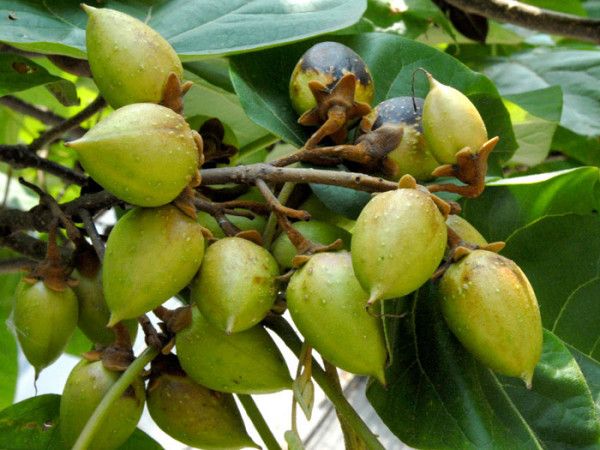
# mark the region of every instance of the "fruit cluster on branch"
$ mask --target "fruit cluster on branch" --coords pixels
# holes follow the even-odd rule
[[[439,198],[435,192],[451,192],[474,198],[484,190],[487,158],[499,138],[489,139],[480,113],[465,95],[426,73],[431,87],[426,98],[402,97],[388,99],[372,108],[374,78],[358,54],[342,44],[325,41],[309,49],[296,65],[290,80],[291,103],[302,125],[317,128],[301,149],[265,164],[213,167],[233,155],[235,148],[222,143],[223,132],[217,120],[193,131],[183,115],[183,98],[190,85],[184,82],[181,62],[167,41],[146,25],[118,11],[83,6],[89,16],[86,34],[90,71],[102,95],[79,115],[57,124],[29,146],[0,146],[0,158],[14,167],[33,166],[84,187],[79,199],[60,204],[34,185],[22,182],[40,196],[40,205],[27,212],[8,209],[0,210],[0,244],[40,262],[19,284],[11,324],[28,360],[36,368],[36,377],[62,353],[78,325],[95,346],[71,372],[61,402],[61,433],[66,446],[108,448],[119,447],[134,431],[145,401],[154,420],[164,431],[187,445],[234,448],[253,446],[231,394],[250,395],[293,389],[295,403],[310,411],[313,376],[335,402],[350,439],[376,442],[336,389],[335,368],[368,376],[385,386],[390,352],[384,333],[385,301],[410,295],[430,280],[438,278],[443,313],[452,332],[477,359],[498,373],[522,378],[528,387],[541,352],[541,322],[535,296],[523,272],[511,261],[497,254],[503,243],[487,243],[472,226],[458,216],[459,204]],[[351,230],[312,217],[303,186],[309,183],[325,184],[373,193]],[[276,330],[292,347],[296,344],[281,316],[287,310],[303,338],[298,374],[293,379],[281,352],[264,325]],[[75,151],[85,174],[42,159],[35,151],[71,132],[72,139],[64,144]],[[118,205],[126,210],[106,237],[96,230],[93,215]],[[84,134],[78,127],[84,119],[104,106],[104,98],[115,110]],[[136,360],[130,346],[140,323],[145,334],[148,350]],[[188,304],[171,312],[161,306],[174,295]],[[48,245],[26,234],[32,230],[49,234]],[[313,348],[325,359],[325,372],[310,357]],[[462,181],[423,185],[445,175]],[[193,413],[180,417],[176,406],[183,401]],[[140,373],[147,362],[152,361],[147,385]],[[151,312],[161,321],[157,330],[145,316]],[[327,167],[342,163],[351,171],[330,171]],[[287,167],[298,162],[310,163],[312,168]],[[61,248],[56,237],[63,229],[66,235]]]

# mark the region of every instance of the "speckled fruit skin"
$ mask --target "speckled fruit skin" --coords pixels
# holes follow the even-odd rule
[[[75,150],[84,169],[104,188],[119,198],[133,205],[151,207],[163,205],[175,199],[187,184],[192,180],[198,169],[199,154],[191,129],[182,116],[163,106],[148,103],[128,105],[117,110],[105,118],[79,139],[65,144]]]
[[[437,81],[428,73],[430,88],[423,107],[423,130],[433,156],[442,164],[456,164],[456,153],[466,147],[470,148],[473,153],[477,152],[488,139],[486,127],[478,111],[471,101],[461,92]]]
[[[481,246],[488,244],[487,240],[482,236],[476,228],[471,225],[468,221],[457,215],[449,215],[445,223],[452,228],[464,241],[475,244]]]
[[[288,309],[295,324],[308,343],[326,359],[340,368],[352,373],[372,376],[385,385],[384,369],[388,357],[381,319],[371,315],[364,309],[369,296],[361,287],[353,272],[350,252],[340,252],[327,252],[315,254],[301,269],[294,274],[286,290]]]
[[[375,195],[363,209],[357,220],[353,234],[351,246],[352,260],[355,274],[361,285],[370,295],[370,302],[404,296],[420,287],[430,278],[443,258],[447,237],[446,225],[443,217],[435,204],[428,194],[414,189],[399,189]]]
[[[9,323],[27,359],[36,370],[36,378],[43,369],[53,363],[63,352],[77,327],[78,309],[77,299],[72,289],[68,287],[65,291],[59,292],[49,289],[41,280],[32,285],[22,280],[18,285],[12,312]]]
[[[196,383],[187,376],[169,374],[165,373],[160,375],[147,394],[147,404],[150,415],[156,424],[166,433],[175,439],[189,446],[204,449],[239,449],[248,447],[259,448],[252,440],[246,431],[243,420],[232,394],[218,392],[204,387]]]
[[[303,55],[295,67],[292,74],[289,88],[292,105],[297,114],[300,115],[316,106],[316,101],[308,85],[309,81],[316,80],[331,88],[347,73],[354,73],[356,77],[356,85],[355,100],[369,104],[373,101],[374,89],[372,76],[367,66],[357,53],[345,45],[334,42],[321,42],[308,49]]]
[[[341,239],[343,244],[341,249],[350,250],[351,235],[348,231],[335,225],[316,220],[311,220],[307,222],[296,222],[292,226],[306,237],[313,242],[325,245],[331,244],[338,239]],[[297,250],[291,242],[286,233],[282,232],[274,241],[270,250],[280,266],[287,269],[292,267],[292,260],[297,254]]]
[[[193,313],[192,324],[177,333],[176,342],[177,352],[181,366],[194,381],[211,389],[230,393],[253,394],[263,394],[276,392],[286,389],[291,389],[292,382],[288,368],[282,355],[267,331],[259,325],[242,332],[229,335],[210,325],[195,307]]]
[[[404,174],[409,174],[419,181],[428,181],[434,178],[431,174],[439,165],[438,161],[432,155],[423,132],[422,114],[424,99],[420,98],[413,98],[418,108],[415,112],[412,97],[396,97],[381,102],[369,115],[376,117],[371,130],[376,130],[386,123],[396,123],[403,124],[403,137],[398,146],[387,155],[398,167],[398,172],[394,179],[399,180]]]
[[[108,370],[104,368],[101,361],[91,362],[82,359],[73,369],[66,382],[63,392],[60,405],[60,431],[66,448],[71,448],[93,413],[110,388],[120,378],[120,373]],[[143,379],[139,376],[111,407],[97,434],[92,439],[89,449],[107,450],[117,448],[124,443],[135,430],[143,411],[145,400],[145,392]]]
[[[99,9],[83,5],[88,17],[86,32],[86,45],[89,63],[95,82],[103,96],[114,109],[133,103],[157,103],[161,101],[164,87],[169,73],[174,72],[181,80],[183,76],[182,64],[173,48],[161,35],[144,23],[128,15],[112,9],[106,8]]]
[[[131,210],[118,221],[108,238],[103,270],[103,283],[106,302],[112,313],[109,327],[121,320],[135,318],[159,306],[181,290],[192,280],[201,264],[204,252],[204,239],[200,225],[171,204],[158,208],[135,208]]]
[[[202,314],[212,325],[229,334],[247,330],[261,321],[267,314],[273,305],[277,295],[277,283],[276,278],[279,274],[279,268],[273,256],[264,248],[243,238],[233,237],[226,237],[212,244],[205,252],[204,259],[197,276],[191,286],[191,301],[196,303]]]
[[[543,336],[540,312],[534,292],[528,280],[516,263],[495,253],[483,250],[476,250],[450,266],[442,278],[439,285],[441,308],[447,324],[457,338],[478,360],[498,373],[521,378],[530,388],[534,369],[541,357]]]
[[[115,335],[113,331],[107,327],[110,316],[110,311],[105,299],[102,284],[102,271],[100,270],[93,276],[86,276],[74,270],[71,276],[79,281],[79,285],[72,287],[77,297],[79,306],[79,314],[78,325],[82,332],[94,343],[98,343],[106,346],[115,341]],[[125,320],[124,324],[129,331],[132,342],[134,341],[137,334],[138,324],[137,319]]]

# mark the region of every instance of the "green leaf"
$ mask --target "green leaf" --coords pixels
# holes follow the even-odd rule
[[[503,240],[520,228],[544,216],[573,213],[580,214],[587,214],[600,209],[600,171],[594,167],[582,167],[572,170],[504,179],[488,183],[482,195],[474,199],[465,199],[463,203],[463,216],[489,241]]]
[[[60,434],[59,423],[61,395],[46,394],[35,397],[29,398],[0,411],[0,448],[7,449],[54,449],[59,450],[64,448]],[[136,450],[140,449],[157,450],[163,449],[160,445],[141,430],[136,429],[130,438],[119,449],[124,450]]]
[[[600,74],[597,69],[600,64],[600,52],[594,50],[556,49],[540,48],[514,54],[507,58],[490,58],[485,61],[483,72],[493,80],[502,95],[517,94],[538,90],[552,86],[560,86],[563,91],[563,111],[560,124],[578,134],[586,136],[600,136],[600,125],[596,119],[600,114]]]
[[[375,87],[375,104],[393,97],[411,95],[412,74],[415,69],[423,66],[440,81],[464,92],[478,108],[486,124],[490,136],[500,136],[500,142],[490,157],[488,170],[492,174],[500,174],[500,164],[508,160],[516,148],[516,144],[508,113],[501,100],[495,87],[488,79],[472,71],[452,57],[429,46],[388,34],[378,33],[369,33],[358,36],[333,36],[292,45],[233,57],[231,63],[233,84],[248,115],[257,123],[288,142],[300,147],[315,130],[300,126],[297,122],[298,117],[293,110],[289,98],[289,80],[296,63],[305,51],[317,42],[329,39],[343,43],[357,52],[365,61],[372,73]],[[416,76],[416,95],[423,97],[429,92],[425,76]]]
[[[507,240],[502,254],[516,262],[527,276],[536,294],[540,308],[544,327],[552,331],[560,338],[570,345],[585,353],[596,357],[594,345],[600,337],[600,322],[596,321],[586,329],[583,324],[589,324],[594,313],[591,309],[598,299],[597,278],[600,271],[600,218],[597,214],[587,215],[568,214],[564,215],[544,217],[514,232]]]
[[[234,131],[237,141],[237,145],[243,147],[251,143],[270,135],[270,133],[250,120],[242,108],[239,100],[236,95],[220,89],[198,77],[195,72],[186,72],[185,79],[195,83],[185,96],[185,113],[186,117],[200,116],[213,117],[219,118],[220,121]],[[195,65],[191,69],[196,69]]]
[[[115,1],[105,2],[106,6],[127,13],[148,24],[168,40],[184,60],[197,59],[201,56],[237,53],[251,49],[262,48],[299,40],[345,28],[357,22],[366,8],[366,0],[313,0],[309,2],[301,2],[270,0],[166,0],[151,2],[139,0]],[[6,18],[10,14],[17,20],[5,20],[0,30],[0,41],[4,41],[23,49],[48,54],[61,54],[85,59],[85,28],[87,20],[77,1],[67,0],[55,0],[51,2],[41,2],[37,0],[5,0],[0,7],[0,17]]]
[[[389,383],[386,389],[374,382],[367,389],[368,399],[389,428],[406,444],[419,448],[566,448],[570,446],[595,445],[600,437],[600,427],[596,418],[595,407],[583,376],[568,350],[552,333],[545,331],[542,358],[534,374],[532,391],[527,391],[520,381],[497,375],[477,362],[452,335],[444,321],[437,301],[436,284],[428,283],[418,292],[411,313],[394,327],[390,328],[394,362],[385,375]]]
[[[594,137],[588,137],[579,135],[570,130],[559,126],[554,136],[552,144],[552,148],[560,151],[569,156],[578,160],[586,165],[600,166],[600,140]]]
[[[60,449],[62,445],[58,426],[59,418],[60,396],[55,394],[46,394],[24,400],[9,407],[0,412],[0,448],[13,449]]]
[[[586,12],[584,8],[579,0],[524,0],[523,3],[542,8],[565,13],[569,14],[587,16]]]
[[[0,53],[0,96],[22,91],[38,86],[43,85],[59,100],[61,104],[68,106],[78,104],[78,100],[76,90],[74,84],[69,81],[60,78],[49,73],[45,68],[31,60],[22,56],[8,53]]]
[[[499,375],[499,381],[504,385],[504,389],[519,412],[545,444],[546,448],[562,449],[567,445],[575,447],[597,446],[600,435],[600,425],[592,396],[582,372],[579,366],[563,342],[547,330],[544,336],[544,346],[542,358],[536,369],[533,381],[534,386],[531,392],[526,389],[521,381]]]
[[[15,394],[18,375],[18,354],[15,336],[11,333],[5,323],[9,316],[12,309],[16,288],[22,277],[21,273],[9,273],[0,275],[0,347],[2,350],[0,353],[0,410],[12,404]],[[5,259],[16,256],[13,252],[4,249],[0,249],[0,258]]]

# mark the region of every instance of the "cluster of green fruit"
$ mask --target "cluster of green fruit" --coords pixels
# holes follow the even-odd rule
[[[123,322],[135,334],[136,318],[157,308],[189,286],[193,310],[190,324],[176,331],[176,354],[154,359],[148,387],[139,376],[112,407],[92,445],[96,448],[116,448],[134,431],[145,402],[158,426],[177,440],[202,448],[238,448],[255,445],[247,434],[231,394],[264,394],[292,388],[292,380],[281,352],[261,323],[272,309],[282,288],[279,274],[293,266],[296,250],[284,233],[275,240],[270,251],[242,237],[225,236],[206,246],[210,219],[199,213],[199,220],[173,204],[189,186],[199,185],[198,167],[203,164],[202,139],[185,121],[178,106],[185,88],[180,60],[167,42],[148,26],[118,11],[83,6],[88,14],[87,47],[89,62],[96,84],[114,111],[77,141],[66,144],[75,150],[83,167],[103,188],[133,206],[117,223],[109,236],[103,263],[81,263],[72,274],[80,283],[72,289],[65,281],[58,292],[40,280],[20,284],[12,320],[24,353],[39,373],[63,352],[77,324],[93,342],[108,346],[114,339],[109,328]],[[488,250],[467,251],[460,259],[447,251],[448,225],[467,242],[485,247],[486,242],[471,226],[456,216],[448,216],[439,200],[409,177],[402,178],[397,189],[374,196],[357,219],[352,232],[318,220],[293,225],[307,238],[326,245],[341,238],[344,249],[317,253],[294,272],[285,290],[288,311],[307,343],[337,367],[356,374],[369,375],[384,384],[388,355],[380,313],[382,300],[406,296],[428,282],[446,257],[449,266],[440,282],[442,309],[452,331],[477,358],[497,372],[522,378],[529,384],[541,352],[541,323],[535,297],[526,278],[514,263]],[[454,164],[458,152],[468,146],[475,154],[488,138],[479,112],[463,94],[430,78],[431,89],[426,99],[407,109],[406,100],[389,99],[370,112],[374,86],[368,68],[352,50],[335,43],[322,43],[308,51],[297,65],[291,80],[292,103],[304,125],[322,125],[306,145],[314,148],[325,135],[342,144],[348,136],[348,126],[362,117],[360,138],[376,154],[380,140],[367,137],[392,131],[403,133],[386,148],[381,167],[392,167],[395,175],[411,174],[423,181],[438,164]],[[65,445],[72,447],[95,408],[120,375],[97,361],[83,360],[72,370],[61,400],[61,428]],[[183,401],[189,410],[184,416],[178,412]]]

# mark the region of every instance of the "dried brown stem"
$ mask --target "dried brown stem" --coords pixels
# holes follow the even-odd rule
[[[246,184],[254,184],[258,178],[269,182],[284,182],[289,181],[297,183],[314,183],[339,186],[367,192],[381,192],[396,189],[397,183],[385,180],[383,178],[375,177],[359,173],[313,169],[281,168],[264,163],[250,165],[200,170],[205,185],[242,183]]]

